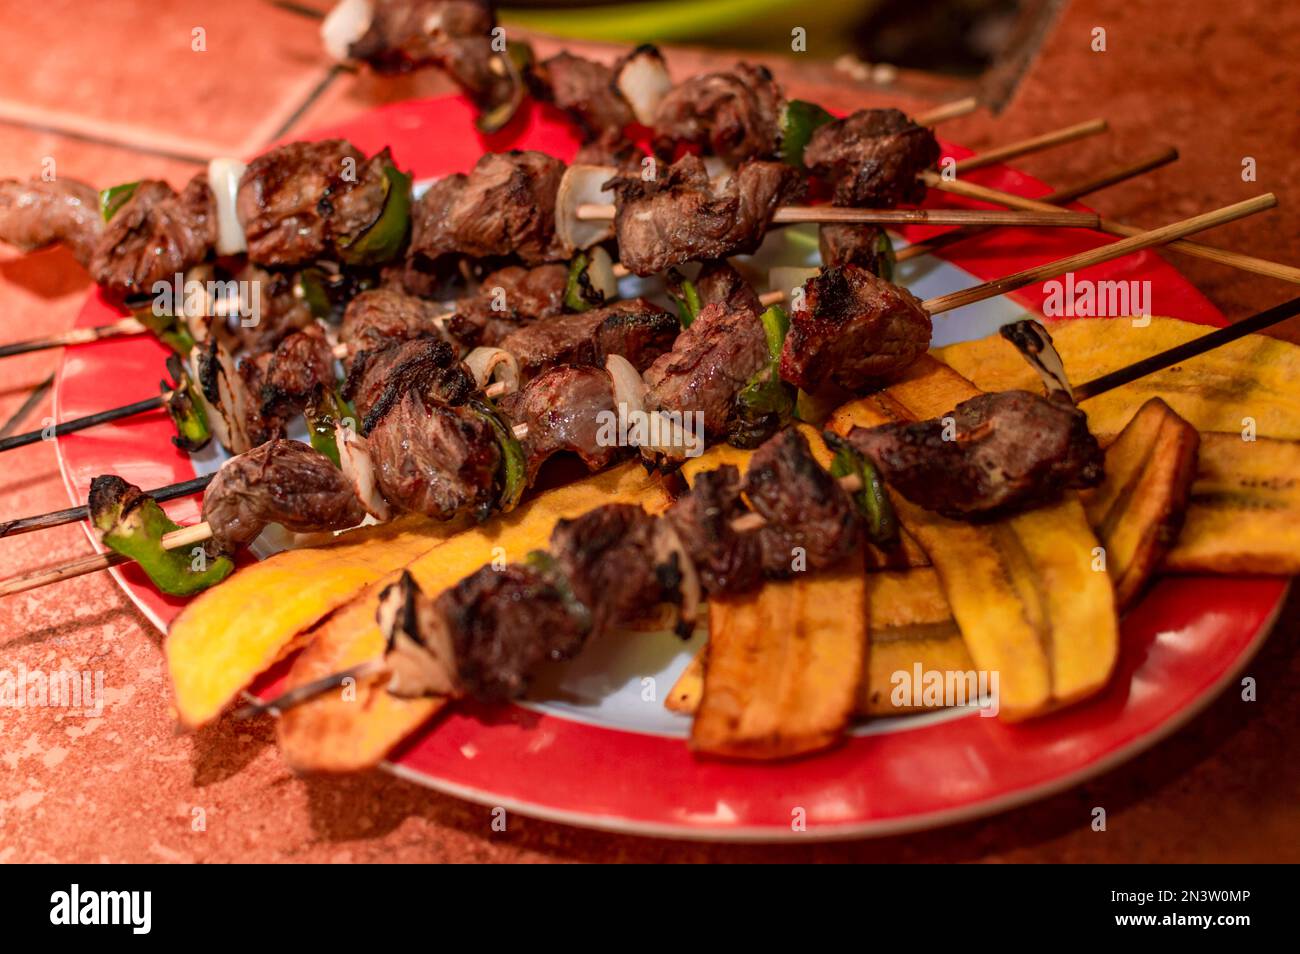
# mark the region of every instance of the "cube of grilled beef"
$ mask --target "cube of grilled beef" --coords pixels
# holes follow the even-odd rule
[[[672,347],[679,328],[678,319],[645,299],[632,299],[579,313],[558,315],[532,322],[502,338],[497,345],[514,355],[525,379],[533,377],[547,368],[560,364],[603,366],[608,354],[618,354],[626,358],[638,371],[642,371]]]
[[[216,320],[212,324],[213,333],[233,350],[241,349],[252,352],[262,352],[273,349],[294,332],[316,327],[316,322],[309,305],[295,293],[295,277],[292,273],[266,270],[247,262],[228,275],[218,275],[216,280],[240,283],[248,290],[248,305],[257,304],[257,314],[237,313],[227,321]],[[251,291],[256,288],[256,298]]]
[[[785,163],[754,161],[741,164],[721,187],[711,184],[702,159],[688,154],[648,182],[637,171],[624,171],[605,184],[616,196],[616,231],[621,262],[634,274],[649,275],[684,263],[753,252],[760,245],[778,207],[797,199],[804,183],[798,171]]]
[[[703,309],[690,326],[681,332],[670,351],[657,359],[643,374],[647,389],[644,403],[648,411],[678,412],[689,416],[702,411],[705,433],[709,438],[724,438],[728,433],[736,416],[736,399],[742,389],[771,362],[766,335],[757,315],[748,309],[732,310],[721,304],[712,304]]]
[[[602,436],[602,414],[617,415],[610,376],[603,368],[560,365],[546,370],[515,392],[498,399],[497,408],[514,425],[525,424],[529,430],[521,442],[527,460],[528,482],[533,482],[540,467],[554,454],[564,452],[576,453],[592,472],[605,468],[624,452],[616,443]]]
[[[925,187],[917,178],[918,174],[934,165],[939,157],[940,149],[931,129],[917,124],[898,109],[865,109],[822,126],[813,133],[804,152],[804,161],[809,170],[832,185],[835,205],[876,208],[891,208],[897,204],[918,202],[924,197]]]
[[[640,506],[625,504],[604,504],[576,518],[558,521],[552,532],[549,551],[571,587],[574,595],[589,611],[594,634],[646,617],[662,602],[680,603],[680,553],[666,551],[659,519],[645,512]]]
[[[497,270],[484,278],[476,295],[458,301],[456,312],[448,323],[448,333],[467,349],[482,346],[497,346],[504,337],[533,320],[561,314],[565,311],[564,298],[568,273],[567,265],[556,263],[530,268],[511,266]]]
[[[756,531],[760,539],[764,572],[771,577],[786,577],[803,570],[824,570],[841,562],[857,549],[860,537],[855,506],[849,495],[815,459],[803,434],[795,428],[787,428],[765,442],[750,458],[743,489],[754,510],[766,518],[766,525]]]
[[[417,338],[392,344],[377,351],[364,351],[354,357],[342,392],[361,416],[360,430],[364,436],[406,391],[415,390],[439,404],[462,405],[477,389],[474,381],[449,344],[433,338]]]
[[[628,139],[621,128],[606,128],[595,138],[583,144],[575,155],[573,164],[622,167],[633,166],[639,167],[645,155],[637,145]]]
[[[558,260],[564,257],[555,237],[555,200],[565,164],[540,152],[516,150],[508,153],[490,153],[482,156],[468,176],[451,176],[433,185],[413,206],[410,257],[434,262],[446,255],[463,255],[475,258],[515,256],[527,266]]]
[[[681,145],[694,146],[734,164],[753,159],[774,157],[779,143],[779,127],[784,95],[767,68],[741,62],[733,70],[695,76],[678,85],[665,96],[657,108],[654,121],[654,149],[661,157],[670,158]]]
[[[495,20],[490,3],[485,0],[371,0],[371,18],[365,33],[348,47],[349,58],[366,62],[381,74],[398,74],[428,66],[441,67],[473,101],[482,106],[499,102],[504,97],[500,89],[509,81],[490,68],[493,57],[492,36]]]
[[[260,392],[262,416],[286,421],[305,412],[314,411],[336,386],[335,361],[330,344],[319,325],[286,336],[271,354]]]
[[[236,373],[232,379],[233,399],[229,402],[221,401],[218,409],[224,414],[240,417],[240,424],[235,426],[235,432],[246,435],[239,445],[227,448],[233,451],[242,451],[245,446],[254,447],[285,436],[294,413],[292,408],[265,401],[274,352],[262,352],[248,355],[238,360]]]
[[[104,224],[100,214],[98,192],[92,187],[74,179],[61,177],[51,181],[35,177],[25,181],[10,179],[0,180],[0,242],[28,252],[58,243],[64,244],[84,267],[89,265]]]
[[[365,290],[350,300],[345,311],[339,333],[340,342],[348,346],[349,355],[355,356],[365,351],[379,351],[393,344],[419,337],[440,337],[441,329],[434,319],[442,313],[437,304],[390,287]]]
[[[819,247],[822,266],[855,265],[877,275],[882,275],[882,269],[890,259],[890,241],[881,226],[868,224],[826,223],[819,226]]]
[[[216,224],[215,205],[204,173],[193,177],[179,196],[168,184],[154,180],[143,180],[105,226],[90,257],[89,270],[107,298],[116,302],[153,294],[152,287],[158,281],[172,282],[176,273],[181,273],[205,259],[215,240]]]
[[[979,395],[960,404],[946,416],[920,422],[894,423],[871,428],[855,427],[847,437],[851,444],[874,462],[889,485],[913,503],[956,519],[991,518],[1024,510],[1059,497],[1065,489],[1097,486],[1103,478],[1104,458],[1082,412],[1066,401],[1049,399],[1024,391],[1017,390]]]
[[[249,260],[263,265],[288,266],[322,258],[335,258],[336,246],[350,242],[377,221],[386,203],[388,184],[385,168],[392,163],[387,149],[369,159],[346,140],[327,140],[318,142],[291,142],[262,154],[249,163],[241,179],[237,196],[237,211],[247,239]]]
[[[573,117],[583,131],[585,140],[591,141],[607,130],[620,131],[633,121],[632,111],[615,85],[615,76],[610,66],[562,51],[536,65],[531,72],[531,85],[538,98],[553,104]]]
[[[702,306],[718,303],[733,311],[746,310],[758,315],[762,310],[762,305],[756,292],[734,267],[725,259],[705,261],[693,282]]]
[[[523,695],[534,672],[542,663],[563,661],[574,657],[585,643],[590,624],[565,590],[566,582],[538,566],[513,563],[502,569],[486,565],[435,598],[435,607],[454,652],[460,688],[483,702],[510,699]]]
[[[351,486],[330,460],[305,444],[277,438],[223,463],[204,494],[202,516],[212,527],[211,553],[232,553],[252,542],[269,523],[277,523],[292,531],[307,532],[347,529],[360,523],[366,514]]]
[[[727,465],[697,474],[688,492],[677,499],[664,516],[673,526],[695,566],[704,589],[709,593],[742,591],[758,585],[763,580],[763,546],[758,532],[735,530],[733,522],[750,512],[743,499],[741,475],[734,465]]]
[[[365,434],[378,488],[386,501],[396,509],[445,520],[462,513],[472,513],[485,518],[497,501],[501,450],[494,431],[485,417],[468,404],[448,405],[430,397],[427,388],[413,387],[395,390],[391,403],[378,405],[367,418]]]
[[[856,265],[827,267],[805,284],[804,306],[793,313],[783,349],[780,368],[783,379],[813,393],[829,383],[851,391],[861,391],[885,377],[904,369],[929,348],[932,328],[930,317],[916,296]]]

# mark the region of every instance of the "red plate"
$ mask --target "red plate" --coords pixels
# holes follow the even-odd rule
[[[1286,582],[1267,578],[1164,579],[1123,622],[1121,656],[1116,677],[1103,695],[1057,715],[1016,727],[962,712],[883,721],[827,754],[776,764],[747,764],[696,759],[680,739],[517,706],[459,707],[404,746],[389,766],[403,777],[485,804],[584,826],[639,833],[705,839],[846,838],[914,830],[990,813],[1060,790],[1129,758],[1182,725],[1233,680],[1261,643],[1285,593]],[[569,160],[578,145],[567,123],[551,110],[534,106],[508,134],[487,138],[474,133],[469,106],[452,98],[391,105],[313,137],[344,136],[368,152],[390,145],[398,164],[424,178],[467,170],[483,151],[533,147]],[[57,446],[71,501],[84,503],[92,476],[111,471],[146,489],[193,477],[190,460],[172,447],[170,423],[158,413],[64,437]],[[64,420],[156,394],[165,351],[150,338],[114,340],[68,350],[57,384],[57,417]],[[1079,230],[1001,230],[957,246],[947,260],[979,279],[994,277],[1104,243],[1107,237]],[[1208,324],[1223,324],[1220,313],[1159,256],[1145,251],[1088,271],[1087,278],[1150,280],[1154,312]],[[162,597],[131,567],[114,572],[132,600],[163,629],[175,615],[182,601]],[[977,181],[1032,197],[1048,192],[1046,185],[999,166],[978,172]],[[77,321],[80,326],[102,324],[115,314],[92,295]],[[196,499],[167,505],[179,522],[198,520]],[[1037,310],[1043,299],[1041,286],[1020,293],[1020,303]],[[797,808],[806,818],[807,832],[791,831]],[[968,151],[950,145],[946,152],[959,158]]]

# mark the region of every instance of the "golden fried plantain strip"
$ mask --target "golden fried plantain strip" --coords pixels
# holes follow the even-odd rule
[[[895,672],[912,672],[917,664],[925,671],[972,671],[974,667],[933,568],[923,568],[867,573],[868,613],[867,663],[855,706],[857,716],[883,716],[905,714],[925,707],[895,706],[891,698]],[[695,714],[702,696],[708,644],[686,666],[667,697],[664,707],[683,714]]]
[[[1118,434],[1137,407],[1151,397],[1159,397],[1199,431],[1241,432],[1246,417],[1253,419],[1257,435],[1289,440],[1300,440],[1300,389],[1294,385],[1300,378],[1300,346],[1262,335],[1251,335],[1181,364],[1155,373],[1082,403],[1094,434]],[[1047,324],[1073,382],[1081,383],[1207,333],[1208,327],[1171,318],[1154,317],[1148,327],[1134,327],[1130,319],[1077,319]],[[997,334],[983,339],[951,345],[934,354],[983,390],[1027,389],[1038,393],[1041,387],[1035,371]]]
[[[277,726],[278,745],[288,765],[299,771],[344,772],[365,769],[380,763],[390,750],[436,714],[446,702],[438,698],[401,699],[388,693],[384,680],[372,678],[321,697],[308,704],[285,711]],[[373,624],[372,600],[377,600],[382,584],[369,587],[362,596],[316,627],[306,648],[292,664],[291,685],[297,685],[327,676],[378,657],[384,650],[384,638]]]
[[[1300,573],[1300,442],[1263,438],[1245,442],[1238,433],[1202,433],[1197,469],[1183,530],[1165,559],[1164,568],[1178,572],[1249,573],[1291,575]]]
[[[770,760],[801,755],[827,748],[840,740],[854,712],[864,662],[867,590],[860,553],[830,572],[771,582],[751,593],[715,596],[710,603],[710,638],[703,693],[692,729],[691,746],[696,752],[723,757]]]
[[[323,547],[285,551],[240,570],[224,582],[193,599],[172,623],[164,647],[180,720],[187,728],[196,728],[215,718],[249,683],[300,645],[300,635],[370,584],[437,546],[461,527],[417,518],[404,518],[380,527],[363,528],[344,535],[339,542]]]
[[[1118,625],[1110,579],[1093,563],[1098,544],[1076,495],[1068,495],[1057,503],[1000,521],[978,524],[949,520],[891,493],[902,524],[925,550],[935,568],[976,668],[998,675],[1002,717],[1012,719],[1034,716],[1097,691],[1108,680],[1118,654]],[[831,417],[830,428],[844,434],[855,424],[871,426],[895,420],[937,417],[979,392],[969,381],[932,357],[924,357],[884,393],[848,404]]]
[[[1183,522],[1196,469],[1199,434],[1160,398],[1149,398],[1106,450],[1104,483],[1081,494],[1089,520],[1105,547],[1106,567],[1114,582],[1118,607],[1122,610],[1130,606],[1143,591],[1173,543]]]

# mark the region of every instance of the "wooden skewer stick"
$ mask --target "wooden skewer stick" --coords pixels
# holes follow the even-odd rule
[[[927,300],[922,304],[932,315],[938,314],[1016,290],[1030,284],[1127,255],[1132,252],[1159,245],[1275,207],[1278,201],[1273,193],[1267,193],[1256,197],[1126,238],[1116,242],[1025,270],[967,289]]]
[[[0,453],[46,439],[50,439],[98,425],[143,413],[163,407],[167,397],[160,395],[115,408],[60,423],[49,429],[44,428],[0,439]]]
[[[1300,268],[1279,263],[1232,251],[1185,240],[1179,240],[1166,244],[1169,249],[1191,256],[1232,266],[1245,271],[1300,284]],[[926,185],[953,194],[1027,210],[1040,210],[1051,207],[1050,198],[1034,200],[960,180],[946,180],[933,173],[924,173]],[[1113,220],[1102,218],[1098,229],[1109,234],[1128,237],[1141,234],[1142,229]]]
[[[1135,177],[1177,160],[1178,152],[1174,147],[1169,147],[1143,159],[1110,170],[1071,187],[1055,190],[1036,201],[1055,206],[1062,205],[1094,192]],[[974,226],[955,229],[897,251],[896,260],[901,262],[925,255],[989,231],[987,227]]]
[[[88,505],[76,507],[40,515],[0,522],[0,538],[19,535],[25,533],[89,519],[90,515]],[[148,495],[157,501],[163,502],[196,493],[205,489],[215,475],[210,474],[173,484],[148,492]]]
[[[913,121],[920,125],[932,126],[973,113],[980,107],[980,100],[976,97],[970,96],[940,105],[928,111],[913,116]]]
[[[1106,120],[1097,118],[988,150],[955,162],[954,169],[958,172],[966,172],[1000,163],[1010,159],[1105,132],[1108,127]]]
[[[1092,228],[1099,222],[1098,217],[1090,213],[1064,211],[1003,213],[986,210],[954,209],[897,209],[879,210],[826,206],[787,206],[777,209],[772,220],[774,224],[815,223],[866,223],[888,225],[972,225],[1038,227],[1069,227]],[[586,203],[577,206],[576,217],[584,221],[605,221],[614,219],[617,210],[614,204]]]
[[[94,327],[72,329],[52,336],[9,344],[0,346],[0,358],[12,356],[71,345],[89,343],[116,337],[140,334],[148,330],[143,324],[134,318],[125,318],[116,322]]]

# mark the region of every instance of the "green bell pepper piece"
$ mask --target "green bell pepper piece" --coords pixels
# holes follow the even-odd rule
[[[855,474],[861,481],[861,489],[851,495],[864,521],[868,538],[877,545],[888,547],[897,543],[899,536],[899,523],[883,482],[872,462],[856,450],[846,441],[830,432],[825,432],[824,437],[828,446],[836,452],[829,471],[836,479]]]
[[[412,176],[401,172],[390,162],[385,168],[386,196],[383,208],[375,222],[360,234],[337,244],[338,251],[343,263],[356,266],[368,266],[382,264],[395,258],[404,244],[410,227],[411,185]]]
[[[780,120],[780,145],[778,151],[779,157],[786,163],[802,169],[804,151],[814,132],[823,125],[833,121],[835,117],[818,105],[800,100],[788,100],[785,105]]]
[[[104,222],[109,222],[116,213],[132,196],[140,184],[139,180],[113,186],[103,190],[99,194],[100,211]]]
[[[173,354],[168,357],[166,365],[171,381],[163,381],[161,387],[166,399],[166,409],[178,433],[172,439],[174,444],[183,451],[192,452],[202,449],[212,438],[203,402],[200,397],[197,385],[180,356]]]
[[[187,549],[167,550],[163,544],[163,536],[182,528],[168,518],[156,501],[119,477],[109,475],[94,478],[88,502],[93,523],[101,533],[103,543],[112,550],[136,562],[164,594],[181,596],[190,595],[218,583],[232,573],[235,565],[229,557],[193,557]]]
[[[492,426],[502,455],[501,492],[498,502],[498,509],[503,513],[513,510],[519,502],[527,485],[527,462],[522,446],[511,430],[501,419],[489,404],[481,401],[470,401],[469,408]]]

